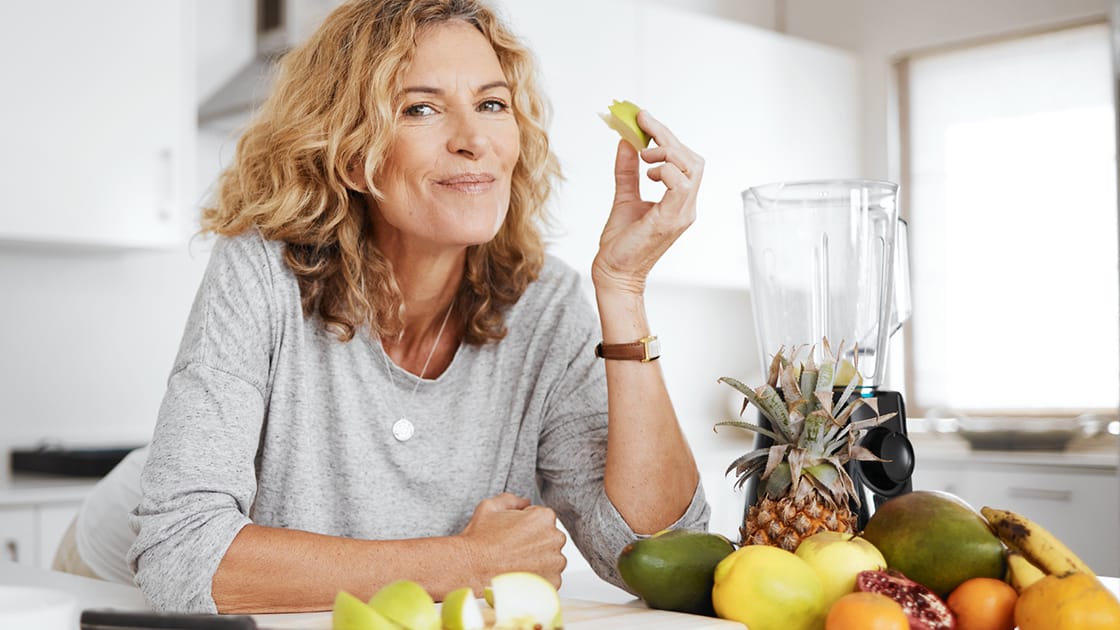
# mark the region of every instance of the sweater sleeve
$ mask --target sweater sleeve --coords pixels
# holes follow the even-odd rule
[[[217,612],[211,592],[212,577],[234,537],[249,521],[257,486],[254,463],[263,425],[274,326],[270,319],[270,276],[262,238],[256,234],[218,240],[197,295],[159,413],[148,459],[141,475],[141,499],[130,520],[138,536],[127,557],[143,595],[156,610],[183,612]]]
[[[553,509],[596,574],[608,582],[627,590],[617,570],[617,558],[622,549],[634,540],[649,537],[634,533],[605,493],[604,482],[608,431],[605,369],[592,352],[599,334],[594,316],[582,295],[571,295],[567,301],[579,307],[555,331],[559,346],[554,346],[553,357],[563,357],[568,361],[562,376],[549,396],[548,412],[540,439],[537,469],[538,483],[544,503]],[[710,512],[702,487],[698,482],[689,507],[670,528],[707,530]],[[655,467],[659,463],[651,460],[648,465]]]

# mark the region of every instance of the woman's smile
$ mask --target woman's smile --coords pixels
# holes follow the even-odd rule
[[[496,178],[488,173],[463,173],[450,176],[437,180],[436,184],[440,189],[455,192],[471,195],[485,194],[493,190]]]

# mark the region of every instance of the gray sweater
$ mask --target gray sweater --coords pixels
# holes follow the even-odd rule
[[[344,344],[302,312],[296,278],[282,260],[282,245],[252,231],[238,237],[218,239],[195,301],[159,414],[148,461],[142,475],[143,497],[131,520],[139,535],[128,556],[145,597],[156,610],[216,612],[210,581],[230,543],[242,527],[250,523],[364,539],[397,539],[453,535],[467,524],[479,500],[505,492],[532,497],[553,509],[598,575],[621,587],[615,563],[619,551],[636,536],[603,493],[607,429],[607,404],[604,369],[591,350],[599,337],[598,323],[573,270],[550,256],[539,277],[507,314],[508,337],[494,345],[460,346],[449,368],[439,378],[422,380],[386,361],[380,342],[361,332]],[[699,485],[689,508],[674,527],[706,528],[709,511]],[[404,414],[415,424],[415,435],[403,443],[393,437],[392,424]]]

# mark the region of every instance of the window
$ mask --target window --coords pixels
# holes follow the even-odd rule
[[[1071,415],[1091,410],[1115,410],[1120,399],[1120,314],[1113,80],[1108,25],[1097,24],[913,57],[902,62],[904,182],[908,197],[902,211],[909,217],[913,313],[908,330],[906,395],[914,416],[938,409],[976,413],[1053,413]]]

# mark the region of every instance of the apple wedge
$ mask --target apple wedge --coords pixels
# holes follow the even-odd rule
[[[408,580],[398,580],[383,587],[369,600],[369,606],[379,614],[406,630],[440,630],[441,624],[440,615],[431,596],[418,583]]]
[[[345,591],[340,591],[337,595],[332,610],[332,630],[398,630],[398,626],[377,612],[365,602]]]
[[[641,108],[632,102],[626,100],[622,101],[614,100],[608,109],[610,113],[600,115],[604,122],[618,133],[639,152],[650,144],[651,138],[637,123],[637,116]]]
[[[442,627],[447,630],[482,630],[485,626],[485,621],[472,589],[468,587],[463,587],[450,592],[443,600],[441,611]]]
[[[538,575],[527,572],[508,572],[496,576],[491,580],[496,626],[520,630],[553,630],[562,626],[561,608],[558,593],[551,583]]]

